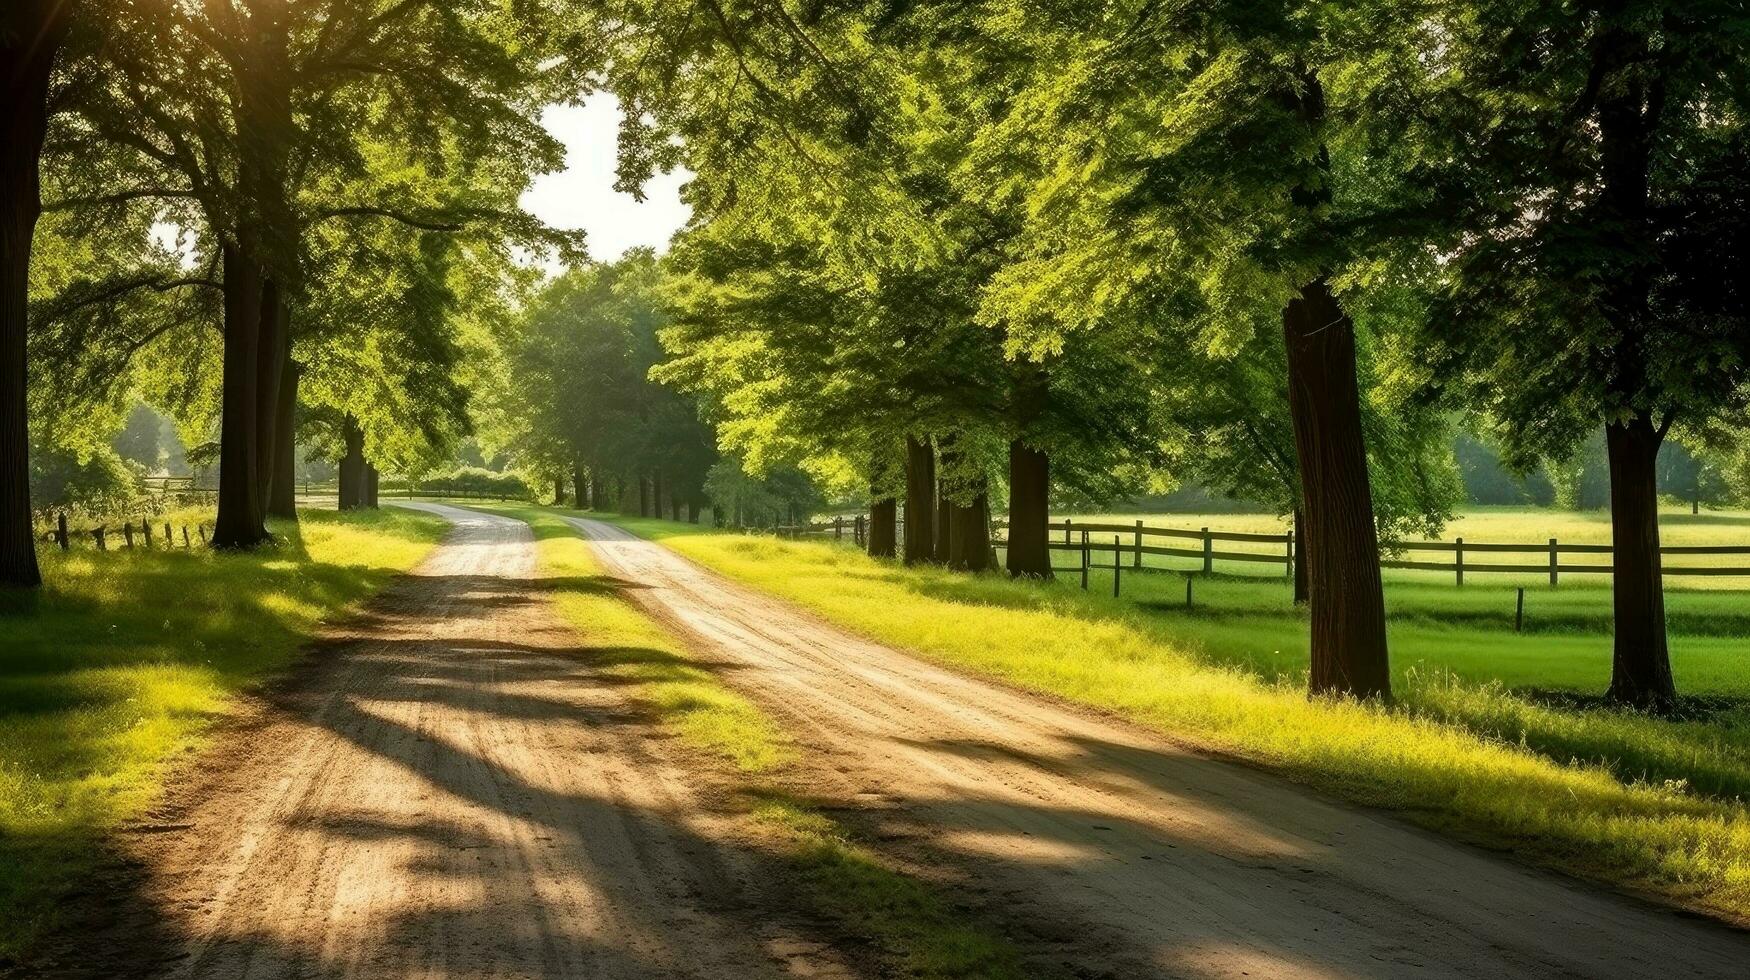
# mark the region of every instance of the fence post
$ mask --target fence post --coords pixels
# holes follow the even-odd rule
[[[842,540],[843,524],[843,520],[842,515],[835,516],[834,527],[835,540]]]
[[[1135,551],[1133,567],[1139,569],[1142,567],[1143,529],[1143,521],[1139,518],[1136,522],[1135,541]]]
[[[1122,567],[1120,537],[1114,534],[1114,547],[1113,570],[1114,574],[1113,587],[1113,595],[1116,599],[1120,594],[1120,580]]]
[[[172,526],[170,522],[166,522],[164,526],[164,538],[167,547],[174,547],[174,536]]]
[[[1209,527],[1202,527],[1203,560],[1203,574],[1211,574],[1213,570],[1213,540]]]
[[[70,550],[70,541],[67,524],[67,518],[65,512],[60,512],[57,518],[57,539],[62,551],[65,552]]]
[[[1559,554],[1558,539],[1551,537],[1549,541],[1549,580],[1552,587],[1557,586],[1559,575]]]
[[[1186,595],[1185,601],[1187,610],[1193,609],[1193,587],[1194,577],[1191,575],[1185,575]]]
[[[182,528],[182,538],[185,549],[190,548],[191,544],[189,532],[187,527],[185,524]]]
[[[1464,583],[1464,557],[1463,538],[1459,537],[1455,539],[1455,562],[1456,584],[1461,587]]]
[[[1295,532],[1291,529],[1285,534],[1285,576],[1292,579],[1294,575],[1295,550]]]
[[[1066,517],[1064,533],[1065,533],[1064,543],[1068,545],[1072,543],[1071,536],[1071,519]]]
[[[1515,620],[1515,633],[1522,633],[1524,609],[1524,593],[1525,591],[1523,587],[1517,589],[1517,594]]]
[[[100,551],[107,551],[105,533],[105,529],[100,526],[92,531],[95,543]]]
[[[1081,586],[1084,591],[1088,589],[1089,567],[1089,545],[1086,531],[1083,531],[1081,545]]]
[[[126,548],[133,548],[133,530],[131,522],[124,522],[122,529]]]
[[[207,542],[207,536],[204,528],[204,524],[197,524],[197,533],[203,545]]]
[[[149,521],[143,518],[141,528],[145,547],[149,549],[152,547],[152,529]]]

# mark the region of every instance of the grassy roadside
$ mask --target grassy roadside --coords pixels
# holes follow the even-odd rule
[[[859,633],[944,663],[1109,710],[1172,735],[1188,738],[1356,802],[1390,808],[1423,825],[1591,878],[1649,892],[1740,921],[1750,918],[1750,814],[1738,797],[1750,791],[1750,751],[1703,723],[1673,723],[1610,711],[1561,709],[1531,702],[1498,687],[1463,683],[1446,674],[1409,677],[1397,707],[1308,701],[1297,678],[1268,678],[1221,662],[1199,647],[1197,623],[1161,619],[1125,602],[1062,585],[1053,587],[895,567],[844,548],[728,534],[662,521],[613,519],[733,578],[804,605]]]
[[[147,809],[160,791],[169,761],[199,746],[203,731],[227,710],[228,697],[289,664],[319,622],[368,595],[424,557],[444,533],[444,521],[405,510],[364,513],[307,512],[299,525],[275,525],[283,544],[248,555],[216,555],[204,549],[43,554],[44,588],[40,595],[0,597],[0,956],[17,957],[51,920],[56,896],[92,865],[102,834]]]
[[[797,758],[798,749],[766,714],[691,661],[678,641],[619,594],[574,529],[544,508],[485,504],[476,508],[526,521],[536,535],[541,575],[565,583],[551,594],[557,611],[587,645],[613,657],[611,672],[637,683],[636,697],[691,746],[721,760],[754,821],[793,864],[806,887],[811,905],[854,934],[873,939],[893,957],[905,976],[923,978],[1021,978],[1017,954],[1003,942],[967,924],[922,883],[893,869],[828,817],[782,790],[775,777]]]

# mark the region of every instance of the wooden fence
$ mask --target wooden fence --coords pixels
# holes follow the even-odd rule
[[[142,518],[135,522],[125,522],[119,525],[100,524],[90,527],[72,528],[66,513],[57,514],[54,528],[40,535],[41,542],[54,545],[63,551],[69,551],[78,544],[88,543],[99,552],[120,549],[167,547],[193,548],[197,542],[204,545],[208,539],[207,525],[199,522],[191,527],[186,524],[180,525],[180,538],[177,533],[178,527],[167,521],[156,522],[149,518]]]
[[[1213,573],[1216,561],[1277,565],[1285,576],[1292,575],[1296,544],[1293,532],[1279,534],[1157,527],[1143,523],[1078,522],[1067,519],[1050,523],[1051,550],[1083,554],[1081,566],[1110,569],[1111,565],[1091,565],[1085,554],[1113,554],[1113,565],[1128,564],[1130,570],[1159,569],[1144,563],[1145,555],[1197,560],[1203,573]],[[1551,585],[1557,585],[1563,574],[1610,574],[1611,545],[1564,543],[1555,538],[1536,544],[1467,542],[1462,537],[1451,541],[1410,541],[1386,543],[1380,564],[1384,568],[1452,573],[1457,585],[1463,585],[1467,575],[1483,573],[1547,575]],[[1709,546],[1681,545],[1661,547],[1663,557],[1728,556],[1745,558],[1741,565],[1664,564],[1665,575],[1750,576],[1750,546]],[[845,538],[848,531],[855,544],[864,544],[865,515],[776,529],[780,535],[789,537],[822,536]],[[1526,555],[1538,559],[1518,563],[1471,559],[1478,555]],[[1005,547],[1006,521],[992,522],[994,544]],[[1217,546],[1244,543],[1259,550],[1236,550]],[[1443,559],[1428,559],[1421,555],[1451,556]]]

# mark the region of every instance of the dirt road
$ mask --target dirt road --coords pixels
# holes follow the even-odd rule
[[[105,925],[76,935],[50,959],[51,973],[196,978],[727,978],[848,973],[831,952],[762,905],[763,891],[783,888],[781,874],[717,815],[660,730],[634,712],[624,691],[577,649],[576,635],[556,620],[534,582],[532,537],[525,523],[439,506],[423,507],[457,522],[453,534],[423,566],[320,641],[295,684],[264,699],[221,735],[174,797],[128,836],[133,894],[113,896]]]
[[[650,610],[691,635],[702,652],[722,664],[724,679],[762,704],[803,740],[815,765],[799,776],[824,799],[853,802],[871,836],[925,868],[940,869],[988,912],[1009,922],[1040,967],[1064,965],[1084,977],[1743,977],[1750,968],[1750,936],[1524,868],[1377,815],[1332,803],[1246,768],[1206,758],[1127,726],[954,674],[853,636],[708,572],[611,524],[575,519],[613,573],[640,586],[631,592]]]

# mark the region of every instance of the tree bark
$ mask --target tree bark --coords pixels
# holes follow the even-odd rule
[[[263,282],[258,343],[259,375],[257,381],[257,452],[259,508],[265,518],[270,511],[275,473],[278,467],[278,437],[285,366],[290,354],[289,311],[288,298],[276,280],[268,279]]]
[[[1322,278],[1307,283],[1284,310],[1291,416],[1293,421],[1305,519],[1301,529],[1308,577],[1311,643],[1310,685],[1312,693],[1390,698],[1390,679],[1377,534],[1360,413],[1353,324]]]
[[[583,510],[587,508],[588,495],[587,480],[583,466],[580,462],[574,462],[572,471],[574,495],[574,509]]]
[[[36,227],[41,213],[40,160],[47,129],[49,81],[65,32],[68,4],[44,0],[11,0],[0,20],[0,112],[4,112],[4,131],[0,133],[0,284],[0,586],[31,588],[40,586],[30,504],[27,368],[29,271]]]
[[[935,498],[935,473],[934,456],[929,442],[907,436],[906,479],[907,492],[905,508],[904,561],[908,565],[929,562],[934,559],[936,542],[934,532]]]
[[[342,434],[344,453],[338,468],[338,508],[343,511],[362,508],[366,502],[365,480],[367,463],[363,454],[364,435],[355,417],[349,414],[343,419]]]
[[[1015,440],[1010,443],[1010,483],[1008,544],[1006,562],[1011,577],[1029,577],[1052,578],[1049,542],[1049,459],[1045,453]]]
[[[1295,508],[1293,516],[1294,550],[1293,559],[1293,575],[1294,603],[1298,606],[1309,603],[1309,592],[1307,574],[1306,547],[1303,529],[1305,523],[1302,508]]]
[[[245,549],[257,546],[268,539],[263,519],[259,469],[265,462],[259,458],[260,350],[263,287],[262,272],[247,239],[223,246],[223,284],[224,302],[222,408],[218,509],[211,545],[223,549]]]
[[[273,475],[267,511],[268,516],[296,521],[296,448],[295,417],[298,391],[302,373],[302,365],[288,359],[281,377],[279,395],[275,409],[275,432],[272,462]]]
[[[1606,440],[1610,471],[1613,542],[1612,558],[1615,629],[1612,679],[1607,696],[1613,701],[1639,708],[1661,711],[1669,709],[1677,698],[1669,658],[1662,585],[1656,461],[1662,437],[1650,420],[1638,416],[1628,423],[1606,426]]]
[[[700,523],[701,518],[699,501],[696,499],[690,499],[687,504],[687,519],[688,523],[696,525]]]
[[[379,495],[380,473],[374,464],[365,462],[365,477],[364,481],[365,507],[369,509],[376,509],[380,507]]]
[[[870,556],[881,558],[895,558],[897,550],[897,519],[898,505],[895,498],[887,497],[871,501],[867,543],[867,551]]]
[[[640,517],[649,517],[650,479],[642,475],[638,479],[638,491],[639,495],[638,512]]]
[[[988,496],[981,479],[971,503],[965,506],[957,505],[952,506],[950,521],[950,549],[947,561],[950,568],[981,573],[991,567],[992,550],[989,529]]]

